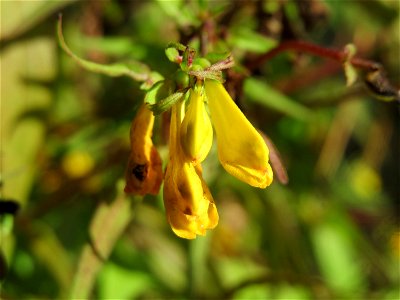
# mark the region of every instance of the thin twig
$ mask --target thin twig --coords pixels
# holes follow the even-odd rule
[[[285,41],[280,44],[276,47],[266,53],[247,63],[247,67],[250,71],[258,67],[266,61],[287,50],[292,50],[302,52],[304,52],[326,58],[332,59],[341,63],[345,61],[347,57],[347,53],[343,50],[338,50],[330,49],[317,45],[308,42],[302,41],[293,40],[291,41]],[[354,67],[370,71],[381,69],[381,65],[373,61],[368,60],[356,57],[354,57],[349,60]]]

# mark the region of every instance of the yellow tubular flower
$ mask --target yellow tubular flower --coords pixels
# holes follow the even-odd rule
[[[161,159],[158,152],[154,146],[151,138],[154,122],[154,114],[147,108],[146,104],[143,104],[132,121],[130,135],[131,151],[125,176],[126,181],[125,192],[131,194],[142,195],[149,194],[158,195],[163,176]]]
[[[217,137],[219,159],[226,171],[240,180],[245,182],[255,187],[264,188],[271,184],[273,177],[273,173],[271,167],[268,162],[269,158],[269,150],[261,136],[236,105],[221,83],[213,80],[205,80],[205,90],[211,115],[211,119],[215,129]]]
[[[182,148],[184,153],[191,162],[195,165],[203,161],[209,152],[212,145],[213,133],[212,125],[204,104],[204,95],[199,89],[195,88],[190,90],[190,102],[186,113],[181,125],[180,136]]]
[[[179,139],[177,139],[181,124],[181,118],[182,104],[180,103],[173,106],[172,110],[170,130],[170,159],[166,171],[164,185],[164,203],[168,220],[174,233],[180,237],[188,239],[194,239],[198,235],[205,235],[207,229],[212,229],[218,224],[218,214],[212,197],[201,176],[201,171],[199,166],[194,167],[192,163],[186,159],[181,148]]]

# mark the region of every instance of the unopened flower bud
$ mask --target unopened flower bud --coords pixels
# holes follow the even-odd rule
[[[195,164],[197,164],[203,161],[209,152],[212,145],[213,135],[213,131],[210,119],[204,105],[204,96],[199,89],[194,88],[190,92],[190,96],[188,109],[181,125],[180,134],[180,139],[182,148],[187,159]]]

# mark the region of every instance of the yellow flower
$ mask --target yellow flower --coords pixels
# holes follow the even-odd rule
[[[213,80],[205,80],[205,90],[212,121],[216,132],[218,149],[218,154],[220,162],[227,172],[250,185],[261,188],[264,188],[271,184],[273,177],[273,173],[271,167],[268,162],[269,158],[269,150],[262,137],[247,119],[234,102],[221,83]]]
[[[72,151],[65,156],[62,161],[62,166],[67,175],[72,178],[81,178],[87,176],[93,169],[95,165],[95,162],[92,156],[88,152],[82,151]]]
[[[151,138],[154,122],[154,114],[148,109],[146,104],[143,104],[132,121],[130,135],[131,151],[125,176],[126,181],[125,192],[128,193],[140,195],[151,194],[158,195],[163,176],[161,159],[158,152],[154,146]]]
[[[181,125],[180,135],[182,148],[184,153],[191,162],[196,165],[204,160],[209,152],[212,145],[213,135],[213,131],[210,119],[204,105],[204,95],[201,90],[201,87],[197,87],[190,90],[190,96],[188,108]]]
[[[207,229],[212,229],[218,224],[218,214],[212,197],[201,175],[200,165],[194,166],[192,162],[187,159],[184,154],[178,136],[181,128],[182,114],[182,103],[178,103],[172,107],[171,123],[170,128],[170,160],[166,170],[164,186],[164,203],[168,220],[174,233],[182,238],[193,239],[198,235],[205,235]]]
[[[164,178],[163,196],[167,219],[173,231],[177,236],[188,239],[193,239],[200,235],[205,235],[208,229],[213,229],[218,224],[219,216],[212,196],[202,176],[201,163],[209,153],[212,143],[214,126],[218,141],[218,155],[221,162],[226,171],[241,180],[253,186],[263,188],[271,184],[273,177],[272,169],[269,164],[269,150],[262,137],[235,104],[220,82],[208,79],[204,80],[198,79],[197,85],[190,89],[189,103],[185,114],[185,103],[180,98],[172,107],[170,128],[169,159]],[[152,142],[151,138],[154,121],[154,114],[143,104],[132,123],[131,132],[131,153],[126,174],[126,192],[142,195],[149,194],[157,194],[162,180],[161,160]],[[207,98],[211,116],[211,121],[204,103]]]

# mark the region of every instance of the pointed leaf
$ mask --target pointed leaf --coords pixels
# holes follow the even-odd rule
[[[311,111],[307,108],[295,102],[294,101],[273,88],[266,83],[260,80],[252,78],[248,78],[244,84],[244,92],[249,98],[251,100],[262,105],[293,117],[298,119],[305,120],[311,116]]]
[[[231,44],[236,47],[248,51],[258,53],[264,53],[277,46],[277,41],[273,39],[260,34],[249,29],[242,28],[232,33]]]

